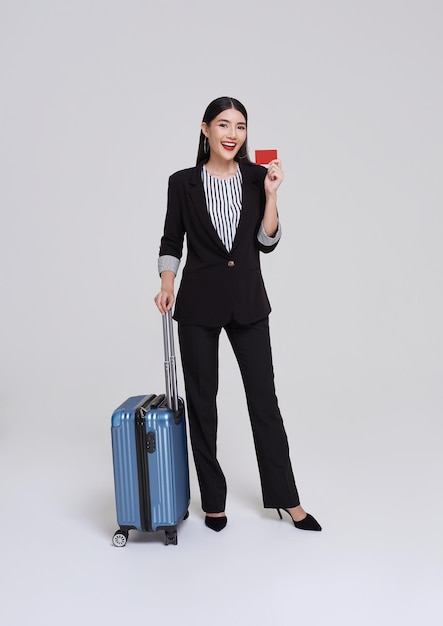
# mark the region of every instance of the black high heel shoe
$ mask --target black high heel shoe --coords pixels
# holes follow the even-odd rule
[[[317,531],[321,531],[322,529],[320,525],[313,516],[308,513],[305,518],[298,522],[295,521],[290,513],[286,508],[282,508],[290,517],[295,527],[299,529],[306,530]],[[281,511],[278,507],[277,510],[281,520],[282,518]]]
[[[219,532],[225,528],[227,524],[227,517],[225,516],[216,517],[205,515],[205,525],[212,530],[216,532]]]

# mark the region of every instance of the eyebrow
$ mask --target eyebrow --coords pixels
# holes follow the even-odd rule
[[[230,120],[224,119],[219,119],[218,122],[222,122],[231,123]],[[245,125],[246,127],[246,122],[237,122],[237,125]]]

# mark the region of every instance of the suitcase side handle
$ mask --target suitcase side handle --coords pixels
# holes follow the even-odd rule
[[[178,411],[178,393],[177,384],[176,361],[175,354],[172,315],[171,309],[162,316],[163,320],[163,333],[165,362],[164,360],[165,374],[166,397],[168,407],[174,411]]]

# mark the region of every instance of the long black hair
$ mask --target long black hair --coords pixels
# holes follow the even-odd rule
[[[212,121],[223,111],[233,108],[239,111],[244,117],[247,125],[248,117],[247,112],[243,104],[234,98],[224,96],[213,100],[207,107],[202,120],[204,122],[209,126]],[[205,141],[206,137],[201,130],[200,135],[196,165],[209,160],[210,153],[209,144],[205,152]],[[235,157],[236,162],[240,160],[244,163],[251,163],[248,153],[247,138]]]

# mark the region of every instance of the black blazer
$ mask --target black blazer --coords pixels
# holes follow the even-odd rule
[[[202,163],[198,166],[176,172],[169,178],[167,211],[159,255],[170,255],[181,259],[185,233],[186,234],[187,258],[176,300],[174,319],[186,324],[213,326],[222,326],[232,319],[243,325],[265,318],[272,310],[264,286],[260,266],[259,252],[271,252],[278,243],[268,246],[263,245],[257,239],[265,208],[264,180],[267,169],[255,164],[240,164],[243,183],[242,210],[232,250],[228,252],[213,226],[207,208],[201,175]]]

